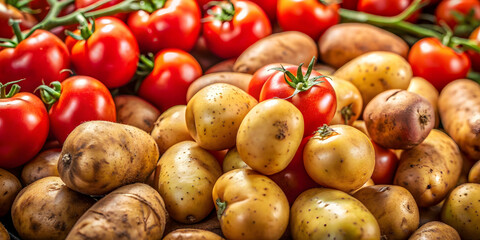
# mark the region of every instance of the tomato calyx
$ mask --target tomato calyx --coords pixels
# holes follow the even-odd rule
[[[322,127],[318,128],[318,130],[316,132],[315,138],[320,138],[318,139],[324,140],[330,137],[339,134],[336,131],[326,124],[325,123]]]
[[[62,89],[61,83],[59,81],[55,81],[50,83],[51,87],[50,87],[46,85],[41,85],[35,89],[35,91],[40,90],[40,94],[42,101],[50,107],[53,104],[60,98]]]
[[[466,14],[460,13],[459,11],[453,10],[451,12],[452,15],[457,22],[457,26],[454,29],[455,35],[462,36],[468,36],[468,34],[472,32],[474,29],[480,25],[480,20],[475,17],[475,11],[473,8]]]
[[[149,0],[147,1],[141,1],[140,4],[140,8],[145,11],[151,13],[155,12],[156,10],[161,9],[165,6],[166,0]]]
[[[203,22],[214,20],[218,20],[222,22],[227,22],[232,20],[235,14],[235,7],[233,3],[229,0],[225,1],[212,1],[207,4],[207,8],[210,8],[214,6],[218,6],[219,7],[221,11],[219,13],[215,12],[211,9],[207,10],[207,14],[211,16],[206,18],[202,19],[202,23]]]
[[[220,221],[220,219],[226,209],[227,206],[227,202],[221,202],[223,201],[219,198],[216,199],[216,204],[218,208],[217,211],[217,217]]]
[[[19,82],[24,80],[26,79],[19,79],[21,80],[12,81],[5,84],[2,84],[0,81],[0,99],[10,98],[12,97],[19,92],[21,87],[17,84],[15,84]],[[10,85],[12,85],[8,93],[6,93],[6,87]]]
[[[350,120],[352,116],[356,115],[352,108],[353,103],[350,103],[349,105],[342,107],[342,109],[340,111],[341,115],[345,122],[345,125],[348,125],[348,121]]]
[[[75,34],[72,32],[68,30],[65,31],[66,34],[74,39],[79,41],[86,40],[95,32],[95,21],[91,18],[88,19],[88,23],[84,15],[80,14],[76,16],[76,18],[79,24],[78,28],[80,31],[80,35]]]

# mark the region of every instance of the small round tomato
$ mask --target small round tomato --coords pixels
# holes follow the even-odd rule
[[[440,92],[445,85],[454,80],[466,77],[470,68],[471,64],[470,60],[465,52],[457,52],[453,49],[444,45],[436,38],[424,38],[415,43],[411,48],[408,57],[408,61],[412,67],[413,75],[425,78],[427,80]]]
[[[0,1],[0,38],[10,38],[14,36],[14,33],[11,26],[9,24],[9,19],[19,20],[20,22],[19,26],[21,30],[29,29],[35,25],[37,21],[32,15],[22,11],[15,6],[15,4],[11,5],[10,3],[5,3],[5,1]],[[11,3],[17,3],[18,1],[16,0]]]
[[[468,15],[470,11],[473,11],[474,13],[473,17],[480,20],[480,0],[445,0],[440,2],[436,9],[435,14],[438,25],[443,21],[453,30],[461,21],[459,22],[460,19],[457,19],[454,12],[464,16]]]
[[[393,184],[393,178],[395,174],[398,163],[398,159],[395,153],[388,149],[382,147],[378,145],[372,141],[373,146],[375,150],[375,165],[373,173],[371,178],[375,184]]]
[[[471,61],[472,65],[472,67],[475,71],[480,72],[480,53],[470,50],[466,52],[467,53]],[[477,45],[480,46],[480,26],[479,26],[471,33],[469,39],[476,41],[477,41]]]
[[[358,0],[357,10],[359,11],[377,15],[384,16],[395,16],[401,13],[409,7],[413,0]],[[410,16],[407,20],[413,22],[418,18],[419,12],[416,12]]]
[[[277,70],[273,69],[276,68],[280,67],[283,65],[285,67],[290,67],[294,65],[288,64],[284,64],[272,63],[274,64],[269,64],[257,70],[252,77],[249,83],[247,92],[256,99],[259,100],[260,95],[261,91],[262,88],[265,83]]]

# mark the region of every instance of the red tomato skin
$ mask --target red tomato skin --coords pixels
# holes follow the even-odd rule
[[[279,66],[279,64],[273,64],[269,64],[257,70],[252,77],[251,81],[249,83],[248,87],[247,92],[258,101],[260,96],[261,90],[266,81],[277,71],[271,69]],[[293,65],[285,64],[284,67],[291,66]]]
[[[0,38],[12,38],[14,35],[13,29],[9,24],[9,18],[20,20],[19,26],[22,31],[30,28],[37,24],[37,21],[33,15],[23,12],[16,8],[8,4],[5,4],[5,1],[0,1]]]
[[[156,53],[162,49],[171,48],[177,48],[186,51],[192,50],[199,36],[200,30],[200,26],[201,17],[200,10],[194,0],[168,0],[163,8],[157,10],[151,14],[142,10],[131,13],[128,18],[127,22],[129,27],[136,38],[142,52],[149,52]]]
[[[139,89],[138,95],[151,103],[163,112],[169,108],[176,105],[186,105],[186,95],[188,88],[192,82],[202,75],[202,70],[195,58],[186,52],[178,49],[166,49],[159,52],[155,57],[154,66],[153,70],[142,83]]]
[[[384,16],[395,16],[401,13],[409,7],[413,0],[358,0],[357,10],[359,11],[377,15]],[[416,21],[420,13],[421,12],[417,11],[408,18],[407,21],[414,22]]]
[[[95,3],[101,1],[99,0],[75,0],[75,6],[77,9],[86,7],[91,5]],[[110,0],[110,1],[104,4],[96,9],[94,10],[98,10],[110,7],[115,5],[123,1],[124,0]],[[125,13],[119,13],[111,16],[119,19],[122,21],[125,21],[127,16],[127,14]]]
[[[114,101],[110,93],[104,84],[97,80],[91,77],[78,75],[69,78],[62,82],[62,91],[59,100],[54,103],[49,111],[49,116],[52,133],[62,145],[72,130],[83,122],[94,120],[100,120],[116,122],[116,113]]]
[[[51,33],[43,30],[36,30],[32,35],[18,44],[16,48],[6,48],[0,51],[0,82],[5,83],[22,79],[26,79],[18,83],[22,92],[33,92],[36,88],[44,83],[48,84],[54,81],[62,81],[68,77],[68,73],[61,71],[70,68],[70,58],[68,50],[63,42],[57,37]]]
[[[341,7],[345,9],[353,10],[357,10],[358,1],[360,0],[343,0],[341,3]]]
[[[450,82],[454,80],[466,77],[471,66],[471,62],[466,53],[457,53],[452,49],[444,45],[437,38],[424,38],[415,43],[411,48],[408,57],[408,61],[412,67],[413,75],[423,77],[435,86],[439,92]]]
[[[86,40],[77,41],[69,36],[66,40],[67,47],[70,49],[73,66],[77,74],[90,76],[104,83],[107,88],[114,88],[122,86],[129,82],[134,75],[136,71],[139,58],[139,49],[135,38],[126,25],[118,19],[110,17],[103,17],[95,20],[96,29],[94,33]],[[79,34],[78,29],[75,33]]]
[[[393,180],[398,164],[398,159],[394,152],[388,149],[382,147],[378,145],[372,141],[373,146],[375,151],[375,166],[374,171],[371,178],[375,184],[392,184]]]
[[[0,168],[14,168],[23,165],[34,157],[42,148],[47,138],[49,130],[49,121],[47,111],[42,101],[36,96],[31,93],[25,92],[15,94],[12,98],[0,99]]]
[[[467,55],[468,55],[471,61],[472,65],[472,69],[475,71],[480,72],[480,53],[479,53],[471,50],[467,51]],[[479,26],[471,33],[469,39],[477,41],[477,45],[480,46],[480,26]]]
[[[480,1],[476,0],[444,0],[440,2],[435,11],[435,15],[437,20],[437,24],[441,25],[440,24],[441,21],[444,21],[451,29],[455,29],[456,25],[457,25],[457,21],[451,11],[457,11],[463,14],[467,14],[472,8],[475,12],[474,16],[476,19],[480,19]]]
[[[216,55],[225,59],[238,57],[244,50],[257,41],[271,34],[272,30],[270,23],[264,11],[257,5],[254,2],[238,0],[239,1],[232,1],[235,7],[235,13],[231,21],[222,22],[218,20],[211,20],[203,23],[203,34],[208,49]],[[220,7],[216,6],[212,8],[213,13],[221,11]],[[212,16],[208,15],[204,18],[208,18]]]

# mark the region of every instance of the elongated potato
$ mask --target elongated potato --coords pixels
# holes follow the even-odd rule
[[[407,91],[415,93],[423,97],[429,101],[433,108],[435,112],[435,123],[434,128],[438,128],[440,121],[438,110],[438,101],[439,93],[437,89],[429,82],[425,79],[420,77],[413,77],[410,82],[409,87],[408,85]]]
[[[184,229],[178,229],[172,232],[171,232],[164,237],[163,240],[223,240],[225,239],[216,234],[212,232],[204,230],[196,229],[190,229],[186,228]]]
[[[303,33],[294,31],[286,31],[288,32],[275,33],[258,41],[245,50],[237,59],[233,68],[235,72],[240,72],[252,74],[260,68],[268,64],[281,62],[283,63],[298,64],[303,63],[307,67],[312,58],[317,56],[317,47],[315,42],[307,35]]]
[[[101,199],[96,203],[84,214],[81,217],[73,227],[66,239],[68,240],[103,239],[160,239],[165,229],[167,214],[163,200],[159,193],[149,186],[142,183],[136,183],[121,187],[110,193]]]
[[[78,192],[91,195],[100,195],[105,194],[120,186],[136,182],[144,182],[155,168],[159,155],[158,148],[155,141],[149,134],[144,131],[132,126],[104,121],[89,121],[82,124],[75,128],[67,138],[62,149],[61,158],[58,163],[58,169],[60,176],[67,186]]]
[[[10,236],[8,232],[2,223],[0,221],[0,239],[5,240],[10,240]]]
[[[220,62],[208,68],[204,73],[205,74],[215,73],[220,72],[233,72],[233,66],[236,60],[236,58],[232,58]]]
[[[220,72],[216,73],[212,73],[203,75],[192,82],[188,89],[186,97],[187,103],[198,91],[207,86],[216,83],[225,83],[233,85],[241,89],[247,93],[249,83],[252,77],[251,74],[232,72]]]
[[[131,95],[119,95],[114,98],[115,106],[116,107],[117,121],[119,123],[130,125],[142,129],[148,133],[152,130],[154,122],[160,116],[160,111],[156,107],[144,100],[139,97]]]
[[[61,151],[60,147],[52,149],[46,150],[40,153],[31,161],[26,164],[22,170],[21,177],[23,183],[27,185],[32,183],[37,180],[49,176],[59,176],[57,167],[59,158]]]
[[[480,85],[472,80],[464,79],[460,79],[450,83],[445,87],[443,89],[439,96],[438,105],[440,117],[445,130],[455,141],[463,152],[470,158],[476,160],[480,159]]]
[[[337,124],[341,124],[352,125],[360,116],[362,112],[363,104],[362,96],[356,86],[350,82],[343,79],[337,77],[331,76],[332,80],[330,82],[335,91],[336,95],[337,102],[337,106],[335,114],[333,118],[329,124],[332,125]]]
[[[5,215],[9,213],[13,203],[17,195],[23,187],[17,177],[5,170],[0,168],[0,217]]]
[[[452,240],[461,240],[461,239],[458,233],[455,229],[448,225],[444,223],[437,221],[433,221],[427,223],[416,230],[409,239],[410,240],[431,240],[435,239]]]

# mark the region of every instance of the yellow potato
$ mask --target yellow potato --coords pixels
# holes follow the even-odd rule
[[[22,188],[22,185],[18,179],[14,175],[9,172],[5,170],[0,168],[0,217],[5,215],[9,213],[15,198]]]
[[[473,166],[470,170],[468,177],[468,182],[475,183],[480,183],[480,160],[478,160]]]
[[[230,84],[239,88],[246,92],[247,92],[249,83],[252,77],[251,74],[232,72],[220,72],[216,73],[212,73],[203,75],[191,83],[188,89],[186,97],[187,103],[198,91],[207,86],[216,83],[223,83]]]
[[[337,77],[331,76],[332,80],[330,82],[336,93],[337,106],[335,114],[333,118],[329,124],[331,125],[338,124],[342,124],[351,125],[359,118],[361,113],[362,113],[363,103],[362,97],[357,87],[350,82],[343,79]]]
[[[49,149],[44,151],[40,153],[32,160],[27,163],[22,170],[21,177],[23,183],[27,185],[32,183],[37,180],[49,176],[59,176],[58,170],[57,168],[58,162],[60,155],[61,149],[55,148],[57,149]]]
[[[225,157],[222,164],[223,173],[225,173],[231,170],[244,168],[251,169],[241,158],[236,147],[231,149],[230,149],[225,156]]]

